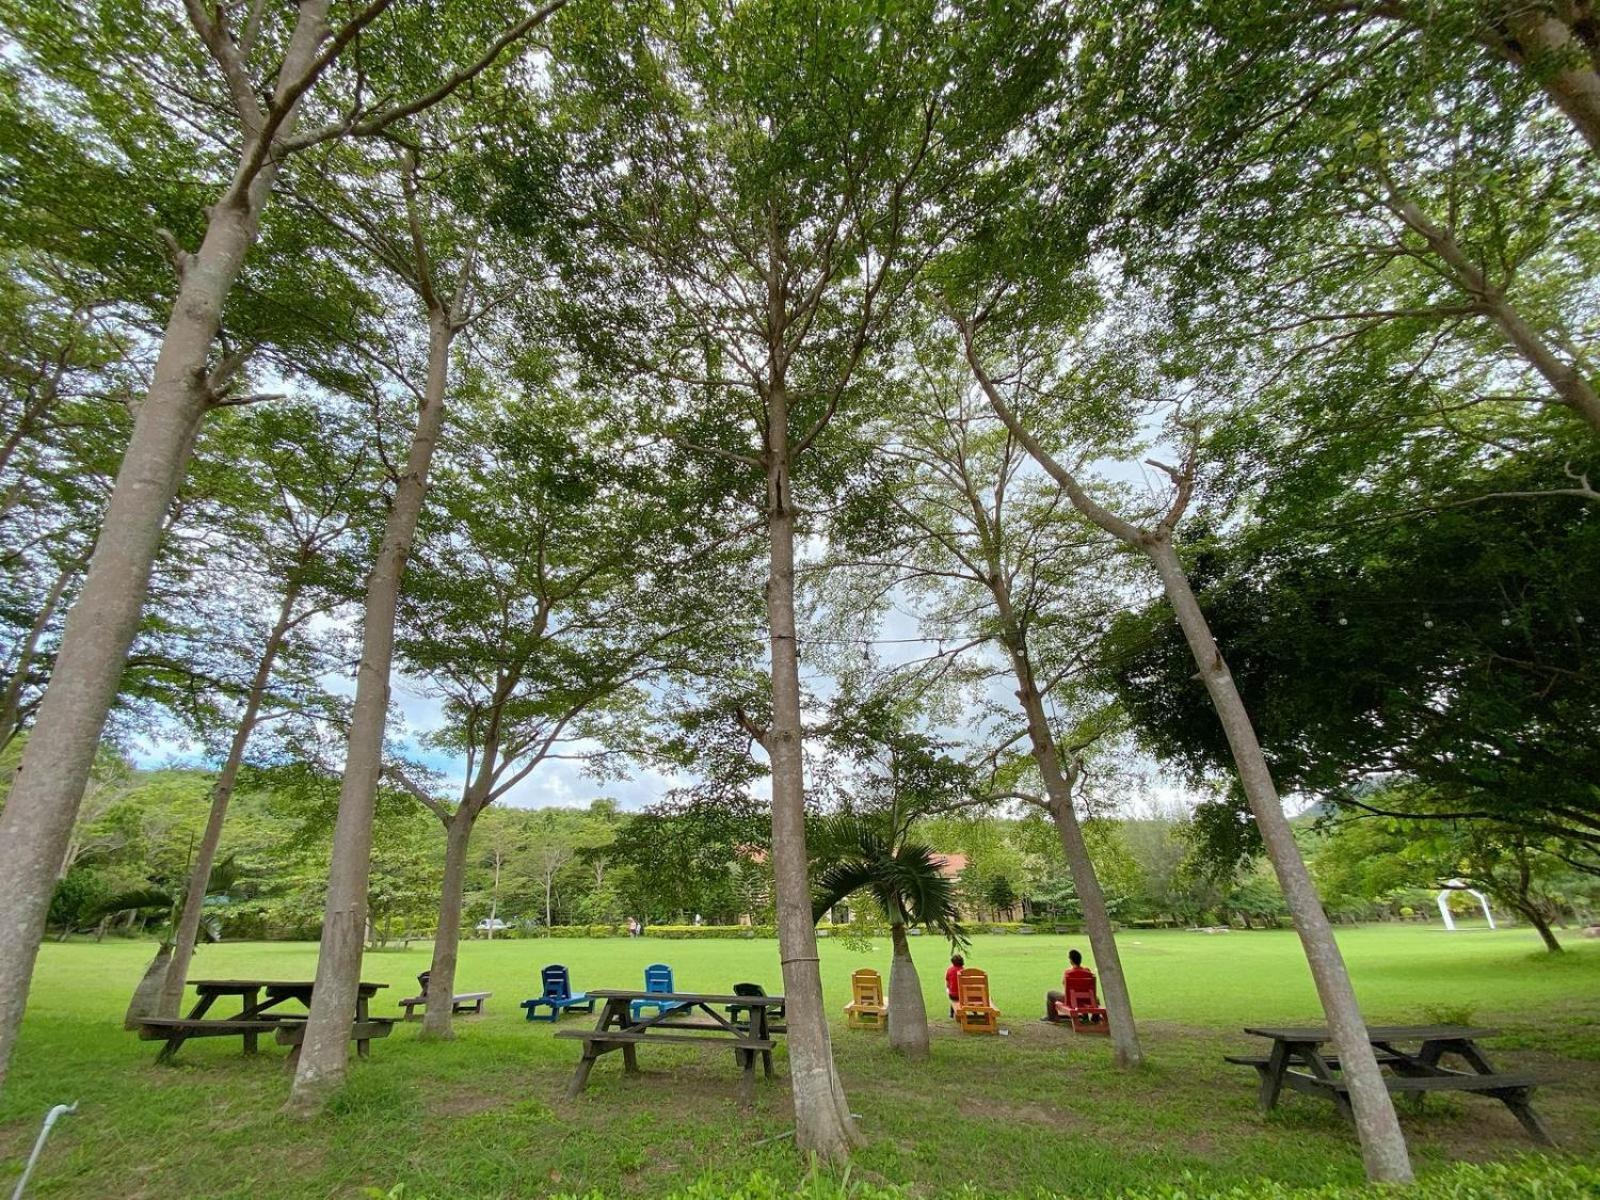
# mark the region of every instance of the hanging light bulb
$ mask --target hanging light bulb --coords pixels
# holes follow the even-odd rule
[[[1500,623],[1503,627],[1509,627],[1512,623],[1510,616],[1502,616]]]
[[[1341,626],[1348,626],[1348,619],[1341,615],[1338,619],[1338,624]]]
[[[1430,614],[1425,614],[1424,623],[1425,628],[1430,629],[1434,628],[1435,623]]]

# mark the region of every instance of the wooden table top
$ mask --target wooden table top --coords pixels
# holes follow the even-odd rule
[[[279,980],[225,979],[221,980],[192,980],[188,983],[199,992],[209,992],[223,994],[257,990],[300,991],[314,989],[315,980]],[[390,986],[386,983],[361,981],[359,987],[361,991],[369,993]]]
[[[781,995],[749,996],[714,994],[648,992],[640,990],[606,989],[597,989],[586,992],[588,996],[604,999],[654,1000],[690,1004],[735,1004],[746,1007],[771,1007],[783,1005],[786,999]]]
[[[1368,1041],[1378,1042],[1416,1040],[1430,1041],[1461,1040],[1470,1041],[1498,1035],[1498,1029],[1447,1025],[1379,1026],[1367,1026]],[[1308,1043],[1322,1043],[1334,1040],[1328,1027],[1246,1027],[1244,1032],[1278,1041]]]

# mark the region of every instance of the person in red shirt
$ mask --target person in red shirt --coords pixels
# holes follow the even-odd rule
[[[1062,991],[1047,991],[1045,1020],[1054,1022],[1061,1019],[1057,1014],[1055,1006],[1058,1001],[1063,1001],[1070,992],[1087,990],[1094,995],[1096,984],[1096,977],[1094,972],[1082,966],[1082,956],[1079,950],[1073,949],[1069,951],[1069,967],[1063,976]]]
[[[950,1016],[954,1017],[954,1010],[959,1001],[959,975],[965,964],[964,958],[961,954],[952,955],[950,967],[946,971],[945,979],[947,993],[950,1003]]]

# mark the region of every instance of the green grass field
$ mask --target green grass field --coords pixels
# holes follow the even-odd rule
[[[189,1043],[173,1067],[154,1066],[156,1046],[120,1029],[122,1011],[152,947],[124,942],[49,944],[43,948],[23,1037],[0,1107],[0,1190],[9,1190],[48,1106],[78,1099],[82,1110],[58,1126],[30,1194],[42,1197],[253,1197],[355,1196],[402,1187],[407,1200],[578,1192],[657,1197],[702,1177],[735,1181],[758,1169],[780,1180],[799,1180],[806,1166],[779,1136],[791,1127],[785,1060],[748,1114],[738,1110],[732,1055],[653,1047],[640,1051],[643,1077],[624,1081],[617,1058],[602,1059],[577,1103],[561,1099],[579,1050],[545,1023],[525,1024],[517,1002],[536,992],[539,966],[565,961],[578,988],[638,985],[647,962],[672,963],[680,989],[720,991],[743,979],[779,989],[776,943],[768,941],[658,941],[646,939],[471,942],[463,948],[459,988],[495,992],[484,1018],[459,1020],[454,1043],[426,1043],[404,1025],[352,1069],[352,1081],[325,1118],[305,1124],[277,1114],[289,1083],[278,1046],[246,1059],[234,1038]],[[1315,996],[1293,933],[1126,932],[1121,942],[1150,1066],[1130,1076],[1110,1068],[1106,1043],[1039,1023],[1044,989],[1057,984],[1071,938],[978,937],[968,963],[988,969],[1008,1037],[964,1038],[938,1018],[932,1063],[910,1067],[888,1052],[881,1035],[834,1029],[840,1072],[869,1143],[852,1165],[853,1178],[939,1195],[970,1183],[974,1195],[1032,1194],[1040,1188],[1091,1197],[1183,1177],[1218,1186],[1265,1176],[1296,1185],[1360,1180],[1356,1140],[1327,1104],[1292,1094],[1270,1118],[1255,1113],[1253,1074],[1221,1062],[1221,1054],[1252,1049],[1243,1024],[1317,1019]],[[1473,1020],[1503,1029],[1490,1051],[1497,1064],[1535,1070],[1553,1081],[1536,1102],[1567,1151],[1591,1160],[1600,1153],[1600,943],[1574,938],[1568,955],[1547,957],[1532,933],[1410,926],[1349,929],[1341,937],[1369,1021]],[[1503,1106],[1479,1097],[1447,1096],[1401,1116],[1420,1172],[1460,1159],[1492,1160],[1528,1152],[1533,1146]],[[203,948],[194,969],[203,977],[310,978],[314,944],[239,944]],[[368,955],[365,978],[391,983],[374,1010],[388,1013],[428,963],[428,946]],[[888,965],[886,944],[866,954],[824,941],[821,960],[831,1009],[843,1008],[852,969]],[[928,937],[915,944],[931,1015],[942,1018],[943,945]]]

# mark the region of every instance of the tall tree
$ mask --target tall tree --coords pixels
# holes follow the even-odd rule
[[[308,625],[351,599],[373,507],[371,457],[352,422],[342,414],[304,403],[249,412],[236,422],[238,428],[217,431],[208,453],[225,455],[237,502],[222,524],[229,537],[228,574],[234,586],[250,580],[249,599],[273,614],[269,622],[241,620],[238,627],[252,636],[254,657],[227,707],[234,721],[211,793],[206,826],[194,850],[189,880],[172,936],[172,953],[155,1015],[175,1018],[179,1009],[230,802],[254,735],[263,722],[321,714],[306,708],[306,679],[332,666],[321,653],[316,634],[307,635]]]
[[[247,341],[216,351],[228,301],[259,231],[282,164],[289,156],[325,142],[384,133],[398,121],[432,108],[483,72],[565,1],[555,0],[506,27],[485,21],[481,7],[467,2],[407,13],[395,0],[372,0],[336,24],[331,0],[307,0],[290,11],[258,6],[229,11],[186,0],[183,20],[165,6],[117,6],[113,20],[54,4],[10,3],[5,15],[23,53],[45,58],[66,46],[76,58],[56,81],[96,102],[129,107],[129,116],[165,124],[167,103],[219,153],[209,155],[215,188],[196,250],[167,239],[179,285],[81,591],[67,617],[51,680],[0,825],[0,1083],[16,1040],[49,899],[49,876],[71,824],[137,626],[168,507],[179,485],[197,429],[206,413],[234,398],[253,346]],[[405,46],[424,32],[433,48],[424,66]],[[373,94],[392,97],[384,107],[369,107]]]
[[[1029,365],[1061,363],[1065,349],[1049,343],[1058,333],[1029,334],[1026,304],[1007,310],[1007,297],[1016,295],[1008,282],[999,282],[975,299],[970,293],[949,309],[972,375],[998,417],[1083,516],[1127,548],[1145,557],[1156,571],[1226,735],[1240,781],[1298,931],[1342,1063],[1369,1178],[1401,1181],[1412,1177],[1407,1148],[1366,1031],[1354,990],[1324,909],[1285,814],[1248,711],[1191,586],[1173,537],[1194,496],[1197,460],[1193,428],[1179,432],[1189,442],[1181,465],[1158,467],[1172,478],[1165,506],[1148,518],[1128,520],[1097,499],[1024,422],[1026,398],[1040,394],[1041,380]],[[1037,428],[1037,408],[1030,422]],[[1075,364],[1082,371],[1084,355]]]
[[[923,227],[960,219],[944,204],[959,195],[955,185],[1000,149],[1049,81],[1061,48],[1034,12],[978,6],[841,1],[799,11],[782,3],[653,5],[624,14],[589,11],[571,46],[563,44],[552,88],[587,142],[572,189],[592,215],[593,275],[616,316],[591,348],[648,382],[658,425],[692,452],[722,461],[763,516],[769,554],[767,601],[771,664],[771,720],[758,731],[772,771],[773,853],[799,1149],[829,1157],[843,1156],[857,1137],[833,1063],[817,964],[807,871],[794,585],[796,532],[804,528],[805,491],[823,495],[842,464],[829,439],[837,416],[853,419],[863,402],[861,371],[933,237]]]
[[[557,758],[601,765],[608,753],[623,753],[645,742],[646,686],[716,664],[722,616],[708,590],[717,532],[696,514],[695,481],[668,477],[660,452],[607,426],[594,397],[565,395],[554,386],[537,384],[529,396],[491,394],[461,409],[435,480],[435,493],[402,602],[399,652],[410,676],[443,702],[445,725],[426,738],[431,749],[465,756],[465,780],[455,804],[444,803],[419,786],[415,792],[444,824],[447,857],[423,1033],[449,1037],[464,885],[473,827],[484,810]],[[577,853],[574,844],[553,836],[534,838],[542,860],[546,923],[550,921],[555,878]]]
[[[1039,796],[1008,779],[1000,790],[1027,798],[1050,815],[1069,866],[1110,1012],[1114,1057],[1121,1066],[1138,1066],[1142,1054],[1110,916],[1078,815],[1076,791],[1085,772],[1085,755],[1116,722],[1089,697],[1073,727],[1064,728],[1049,716],[1054,705],[1067,706],[1085,668],[1094,629],[1120,598],[1103,562],[1105,554],[1063,510],[1061,491],[1026,478],[1027,454],[1009,431],[997,426],[983,398],[974,399],[948,344],[934,336],[913,352],[907,393],[881,439],[882,468],[875,482],[854,496],[841,534],[842,556],[865,574],[869,600],[882,603],[892,587],[904,587],[921,607],[924,630],[938,639],[939,652],[915,670],[938,678],[957,669],[961,688],[980,691],[989,675],[982,657],[1000,651],[1023,724],[1003,720],[994,736],[994,777],[1013,774],[1006,763],[1010,747],[1025,740],[1044,793]]]
[[[375,416],[381,420],[390,391],[401,388],[417,406],[407,422],[403,464],[385,459],[391,490],[382,535],[366,579],[361,625],[362,639],[333,846],[313,1000],[287,1111],[304,1116],[315,1114],[344,1080],[367,928],[374,814],[382,771],[401,584],[426,499],[432,462],[445,425],[454,340],[485,310],[486,301],[473,290],[480,277],[477,234],[470,220],[424,185],[417,153],[406,147],[396,161],[344,165],[364,170],[366,188],[346,190],[318,212],[348,237],[351,248],[388,273],[391,289],[408,298],[427,338],[421,354],[405,332],[389,343],[390,354],[365,353],[363,365]]]

